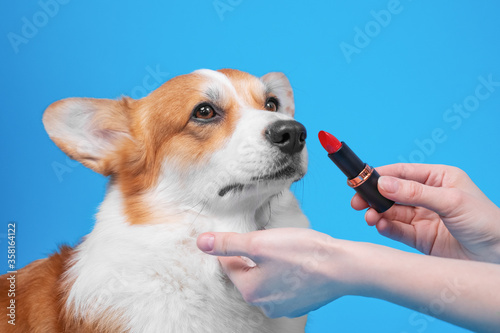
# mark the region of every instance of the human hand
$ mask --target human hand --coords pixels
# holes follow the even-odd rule
[[[480,189],[474,184],[464,171],[454,167],[442,165],[410,164],[399,163],[376,168],[380,175],[378,186],[380,193],[386,197],[399,203],[384,213],[379,213],[370,208],[364,217],[369,225],[375,225],[382,235],[409,245],[424,253],[437,256],[500,263],[500,209],[484,195]],[[351,206],[358,211],[369,207],[367,203],[356,193],[351,202]]]
[[[291,317],[298,317],[318,308],[337,298],[349,293],[350,289],[361,274],[355,274],[352,269],[354,260],[347,260],[343,244],[349,241],[336,240],[327,235],[310,229],[294,228],[278,228],[241,234],[235,233],[207,233],[200,235],[197,241],[198,247],[206,253],[218,256],[223,269],[241,293],[245,301],[260,308],[268,317],[275,318],[284,316]],[[210,236],[215,236],[211,242]]]
[[[209,254],[218,256],[223,269],[241,293],[246,301],[261,308],[268,317],[298,317],[318,308],[344,295],[354,295],[378,298],[416,310],[476,331],[487,332],[496,332],[500,321],[497,311],[500,305],[500,297],[491,291],[495,289],[500,276],[500,265],[470,261],[453,260],[404,252],[379,245],[335,239],[310,229],[279,228],[242,234],[234,233],[204,233],[198,237],[197,244],[200,249]],[[439,305],[436,310],[428,304]]]

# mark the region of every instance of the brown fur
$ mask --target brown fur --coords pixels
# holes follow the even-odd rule
[[[58,320],[61,309],[61,295],[58,293],[61,276],[64,271],[65,266],[71,256],[72,249],[63,246],[60,253],[56,253],[48,258],[38,260],[19,270],[16,275],[15,288],[15,295],[16,315],[15,326],[8,324],[6,320],[0,320],[0,331],[5,332],[62,332],[61,326]],[[7,274],[0,277],[0,307],[5,310],[9,303],[11,298],[8,297],[9,283],[7,279],[11,274]]]

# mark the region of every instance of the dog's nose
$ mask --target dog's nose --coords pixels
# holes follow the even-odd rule
[[[265,134],[267,140],[273,145],[278,147],[283,152],[287,154],[291,154],[299,152],[304,148],[307,134],[305,127],[299,122],[292,120],[280,120],[273,123],[266,129]]]

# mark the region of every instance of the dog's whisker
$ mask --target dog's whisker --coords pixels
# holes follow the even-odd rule
[[[200,202],[193,207],[193,208],[197,206],[202,203],[203,203],[203,205],[201,209],[196,216],[192,221],[189,227],[189,229],[192,229],[194,225],[194,224],[205,208],[207,204],[207,201],[205,200],[200,200]]]

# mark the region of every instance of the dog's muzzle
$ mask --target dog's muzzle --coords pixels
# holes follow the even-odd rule
[[[294,120],[280,120],[273,123],[266,129],[265,134],[266,139],[274,146],[278,147],[283,153],[291,155],[302,151],[305,145],[305,141],[307,134],[305,127],[300,123]]]

